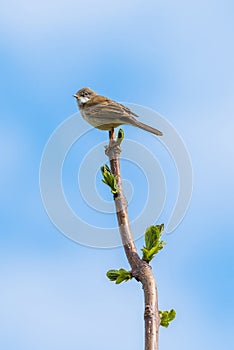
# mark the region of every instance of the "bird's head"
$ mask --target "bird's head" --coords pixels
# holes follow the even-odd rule
[[[78,103],[79,106],[83,105],[87,102],[93,97],[97,94],[92,90],[90,88],[86,88],[86,87],[79,90],[73,95],[76,99]]]

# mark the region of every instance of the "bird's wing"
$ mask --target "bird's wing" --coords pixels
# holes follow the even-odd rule
[[[125,112],[126,113],[129,115],[132,115],[136,117],[138,117],[140,116],[135,113],[129,108],[119,103],[117,104],[122,107],[122,108]]]
[[[97,117],[99,116],[106,119],[107,118],[109,122],[111,120],[115,121],[119,120],[118,121],[122,123],[127,123],[131,120],[135,120],[134,119],[133,115],[137,117],[139,117],[138,115],[133,112],[128,108],[125,106],[121,104],[111,100],[105,97],[99,96],[96,97],[98,98],[93,98],[90,104],[86,102],[85,112],[93,116],[93,117]]]

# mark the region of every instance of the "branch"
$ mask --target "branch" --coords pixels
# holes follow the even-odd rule
[[[144,310],[145,330],[145,350],[158,350],[158,332],[160,324],[160,316],[158,308],[158,299],[156,282],[150,266],[146,261],[142,260],[138,254],[132,235],[129,222],[127,206],[127,202],[123,192],[120,168],[120,144],[123,138],[122,130],[119,132],[117,140],[115,137],[113,128],[108,135],[110,140],[105,152],[110,161],[111,172],[115,176],[118,189],[117,193],[114,193],[114,199],[120,234],[125,252],[129,263],[131,267],[131,276],[142,283],[144,294],[145,312]]]

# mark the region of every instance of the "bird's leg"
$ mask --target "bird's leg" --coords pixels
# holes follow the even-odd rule
[[[118,150],[119,154],[121,150],[120,149],[120,143],[116,140],[113,126],[109,131],[109,145],[105,146],[106,150],[106,154],[108,154],[108,158],[109,157],[111,157],[110,154],[107,153],[111,152],[114,152],[114,155],[117,149],[118,147]]]
[[[111,128],[111,130],[109,130],[109,138],[110,142],[114,140],[114,128]]]

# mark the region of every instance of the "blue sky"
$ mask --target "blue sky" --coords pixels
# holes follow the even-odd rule
[[[169,328],[160,330],[160,349],[208,349],[230,348],[232,343],[233,323],[234,256],[233,251],[233,177],[234,173],[233,120],[234,82],[233,59],[233,3],[229,1],[129,1],[110,2],[106,1],[49,1],[31,2],[24,0],[20,2],[3,0],[1,7],[1,45],[0,50],[1,84],[0,172],[1,192],[1,242],[0,249],[1,289],[0,344],[4,350],[91,349],[143,349],[143,303],[141,287],[134,281],[118,286],[111,284],[104,275],[109,268],[128,267],[122,248],[110,249],[94,249],[74,243],[59,232],[50,221],[43,207],[39,186],[39,166],[45,144],[56,127],[78,110],[71,94],[84,86],[89,86],[98,92],[119,101],[133,102],[154,109],[172,123],[185,142],[191,156],[194,175],[194,190],[190,207],[182,223],[173,234],[164,236],[168,244],[152,264],[158,283],[160,309],[176,308],[177,318]],[[175,200],[177,181],[173,164],[159,142],[142,131],[126,127],[127,136],[142,140],[158,158],[166,176],[168,201],[160,220],[168,220],[168,214]],[[79,144],[75,144],[68,156],[64,179],[67,195],[75,207],[80,198],[75,191],[75,181],[79,164]],[[124,177],[139,187],[139,176],[127,163],[123,165]],[[107,135],[98,131],[92,131],[86,145],[87,150],[97,142],[105,142]],[[109,199],[107,190],[99,184],[100,180],[97,175],[97,188],[105,198]],[[114,218],[97,218],[101,224],[111,223]],[[136,203],[144,197],[136,193],[135,210],[140,211]],[[89,214],[80,206],[80,214],[87,219]],[[116,332],[122,336],[122,345],[116,339]],[[137,245],[139,249],[144,241],[138,240]]]

